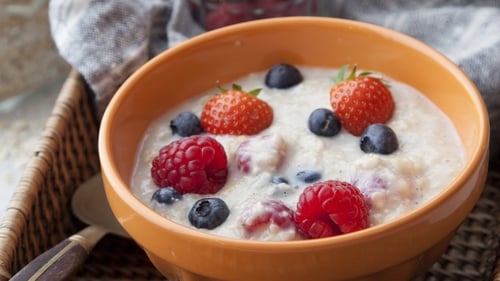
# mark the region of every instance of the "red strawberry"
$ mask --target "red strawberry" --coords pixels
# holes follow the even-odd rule
[[[259,89],[249,92],[243,91],[239,85],[233,85],[232,90],[226,90],[210,99],[204,107],[201,114],[201,123],[205,132],[216,134],[241,135],[253,135],[258,133],[267,128],[271,125],[273,118],[273,111],[269,104],[262,100],[256,97],[260,91]]]
[[[345,66],[340,69],[337,79],[338,84],[334,85],[331,89],[330,94],[330,102],[333,109],[339,118],[343,127],[349,132],[356,136],[360,136],[365,129],[371,124],[378,123],[385,123],[391,118],[395,107],[394,101],[391,93],[387,86],[378,78],[369,76],[370,73],[364,72],[356,76],[356,66],[353,67],[352,71],[348,77],[344,80]]]
[[[182,194],[188,193],[209,194],[216,193],[225,184],[228,172],[227,165],[227,157],[223,146],[214,139],[208,136],[195,135],[188,137],[184,137],[169,144],[160,149],[159,153],[152,161],[151,175],[156,185],[160,187],[172,187]]]
[[[369,210],[362,194],[358,188],[346,182],[331,180],[330,181],[318,182],[306,188],[300,196],[297,205],[295,216],[295,221],[299,229],[306,237],[313,238],[319,238],[333,236],[357,231],[369,227],[368,214]]]
[[[243,229],[245,237],[250,238],[256,236],[275,233],[276,229],[283,230],[287,229],[292,230],[295,234],[295,223],[293,217],[293,211],[282,202],[275,200],[266,200],[262,201],[259,201],[248,203],[247,208],[243,210],[240,216],[240,223]]]

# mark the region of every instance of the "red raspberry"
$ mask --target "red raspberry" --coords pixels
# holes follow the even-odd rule
[[[295,223],[293,217],[294,216],[293,211],[282,202],[275,200],[265,200],[263,201],[258,201],[249,203],[246,209],[241,212],[240,218],[240,222],[247,238],[249,238],[265,231],[273,232],[273,227],[281,229],[291,229],[295,230]]]
[[[352,232],[366,228],[369,226],[368,214],[369,210],[362,194],[358,188],[346,182],[330,180],[329,181],[319,182],[307,187],[300,196],[297,205],[297,209],[295,215],[295,221],[299,229],[306,237],[313,238],[319,238],[333,236]]]
[[[169,144],[160,149],[159,153],[152,161],[151,175],[156,185],[160,187],[172,187],[182,194],[188,193],[209,194],[215,193],[222,188],[226,181],[228,173],[226,152],[221,144],[211,137],[198,135],[188,137],[184,137]]]

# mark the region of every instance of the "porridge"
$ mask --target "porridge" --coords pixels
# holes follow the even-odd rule
[[[206,109],[218,90],[211,91],[185,102],[152,123],[145,135],[136,162],[131,184],[134,194],[146,204],[164,216],[178,223],[214,234],[227,237],[260,240],[292,240],[324,237],[355,231],[390,221],[422,205],[443,190],[462,169],[464,161],[463,149],[451,121],[432,103],[414,88],[386,77],[373,79],[390,85],[367,104],[360,102],[363,114],[357,120],[348,111],[343,94],[338,95],[332,91],[334,76],[344,77],[346,69],[331,69],[290,66],[285,72],[291,79],[279,80],[275,86],[271,72],[253,73],[236,81],[234,91],[262,89],[248,108],[259,109],[250,115],[227,121],[222,129],[217,122],[206,121],[211,113],[218,114],[215,109]],[[187,167],[172,172],[163,169],[165,158],[177,159],[173,149],[181,150],[188,144],[175,143],[189,138],[194,146],[201,144],[211,148],[185,149],[182,158],[197,157],[202,158],[187,165],[196,166],[207,159],[214,159],[201,174],[197,171],[191,174],[194,182],[178,175]],[[159,159],[159,150],[174,143],[178,145]],[[204,172],[215,175],[207,182]],[[199,177],[204,184],[196,184]]]

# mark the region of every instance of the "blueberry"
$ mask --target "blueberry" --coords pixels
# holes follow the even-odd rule
[[[341,127],[341,123],[339,119],[335,113],[331,110],[324,108],[318,108],[313,111],[310,115],[308,121],[308,127],[311,132],[317,135],[330,137],[336,135],[340,131]]]
[[[230,213],[229,208],[223,200],[219,198],[204,198],[195,202],[188,215],[188,218],[190,222],[194,227],[198,228],[213,229],[222,224],[226,220]]]
[[[171,187],[166,187],[164,188],[160,188],[155,191],[152,196],[152,200],[153,200],[159,203],[170,205],[177,201],[182,199],[182,196],[178,191]]]
[[[294,66],[289,64],[281,63],[282,64],[277,64],[272,67],[267,73],[265,77],[265,84],[270,88],[286,89],[296,85],[300,83],[303,79],[302,75],[298,69]]]
[[[316,171],[304,170],[306,171],[301,171],[296,174],[297,179],[306,183],[312,183],[318,181],[322,176],[320,172]]]
[[[189,136],[196,135],[200,134],[203,130],[199,119],[194,113],[188,112],[181,112],[175,119],[171,120],[170,125],[173,134],[177,134],[183,137]]]
[[[399,148],[399,144],[398,139],[394,131],[388,126],[384,124],[380,123],[376,123],[369,126],[362,134],[360,138],[360,146],[361,150],[367,153],[388,154],[392,153]]]
[[[278,176],[273,176],[271,179],[271,183],[275,184],[279,184],[283,183],[288,184],[289,182],[286,178]]]

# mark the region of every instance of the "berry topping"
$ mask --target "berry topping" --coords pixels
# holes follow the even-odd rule
[[[189,193],[208,194],[216,193],[226,182],[228,172],[227,165],[227,157],[223,146],[212,137],[199,135],[185,137],[175,141],[161,148],[158,154],[152,161],[151,175],[156,185],[160,187],[165,187],[170,186],[177,190],[181,194]]]
[[[388,126],[380,123],[376,123],[369,126],[363,133],[360,138],[360,146],[361,150],[367,153],[387,154],[391,154],[398,149],[399,145],[398,139],[394,131]]]
[[[204,130],[209,133],[216,134],[243,135],[254,135],[269,127],[273,120],[273,110],[269,104],[257,97],[261,89],[259,89],[248,92],[243,91],[239,85],[233,85],[232,89],[228,90],[222,89],[223,92],[211,98],[205,105],[201,114],[201,123]]]
[[[354,66],[349,76],[344,79],[344,76],[347,66],[345,66],[340,69],[336,80],[337,84],[332,87],[330,93],[330,102],[333,109],[340,120],[342,125],[347,131],[356,136],[360,136],[363,131],[371,124],[376,123],[386,123],[392,116],[395,105],[391,92],[381,79],[371,76],[367,71],[356,75],[356,66]]]
[[[160,188],[155,191],[152,196],[152,200],[162,204],[170,205],[176,202],[177,201],[182,199],[182,196],[178,191],[171,187],[163,187],[165,188]]]
[[[286,153],[286,143],[280,135],[276,134],[269,135],[266,135],[249,138],[241,143],[236,150],[235,155],[235,162],[238,169],[244,173],[257,174],[262,171],[274,171],[279,168],[282,163]]]
[[[181,112],[175,119],[171,120],[170,125],[173,134],[176,134],[183,137],[200,134],[203,131],[201,125],[199,118],[194,114],[190,112]]]
[[[341,129],[341,123],[339,119],[333,111],[328,109],[322,108],[318,108],[313,111],[310,115],[308,121],[308,126],[309,130],[315,134],[320,136],[324,136],[328,137],[336,135]]]
[[[304,170],[305,171],[301,171],[296,174],[297,179],[305,183],[312,183],[317,181],[321,179],[322,176],[320,172],[316,171]]]
[[[302,82],[303,78],[301,73],[295,66],[288,64],[277,64],[272,67],[267,73],[265,77],[265,84],[270,88],[286,89],[296,85]]]
[[[240,213],[240,222],[244,232],[244,236],[247,238],[253,238],[267,236],[275,236],[279,232],[287,230],[292,230],[295,234],[295,223],[293,217],[294,216],[293,211],[282,202],[275,200],[265,200],[261,201],[250,202],[245,205],[245,209]]]
[[[197,228],[213,229],[225,222],[230,213],[229,208],[223,200],[219,198],[204,198],[195,202],[195,203],[189,212],[188,217],[189,220],[192,225]]]
[[[300,196],[297,205],[297,209],[295,215],[295,221],[299,229],[306,237],[313,238],[319,238],[333,236],[357,231],[369,227],[368,212],[368,208],[361,193],[357,187],[346,182],[330,180],[329,181],[319,182],[307,187]]]

